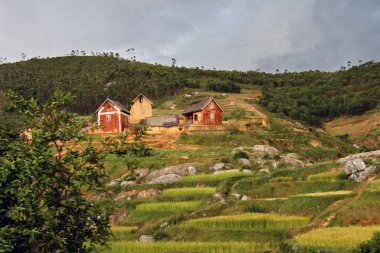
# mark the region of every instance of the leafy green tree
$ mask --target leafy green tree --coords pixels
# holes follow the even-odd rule
[[[0,252],[89,252],[95,244],[105,245],[110,234],[109,217],[112,210],[97,205],[84,197],[85,192],[102,190],[106,176],[100,154],[89,144],[83,147],[84,135],[80,133],[81,121],[76,115],[66,111],[64,107],[73,101],[73,97],[60,91],[56,91],[50,100],[45,105],[38,105],[35,99],[27,100],[12,93],[8,95],[13,107],[26,116],[26,123],[29,127],[31,138],[22,133],[13,139],[5,139],[6,147],[0,155]]]
[[[372,239],[359,245],[356,249],[353,250],[353,253],[380,253],[380,232],[375,232],[372,238]]]

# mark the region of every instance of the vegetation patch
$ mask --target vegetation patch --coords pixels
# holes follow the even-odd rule
[[[331,191],[327,192],[317,192],[304,194],[300,194],[292,196],[293,197],[318,197],[333,196],[350,195],[354,194],[353,193],[352,191]]]
[[[324,181],[335,182],[342,179],[345,175],[344,172],[340,171],[330,171],[332,172],[327,172],[311,175],[307,177],[307,180],[310,181]]]
[[[297,243],[301,246],[319,247],[326,248],[332,248],[351,249],[357,247],[361,243],[370,239],[375,232],[380,231],[380,226],[352,226],[348,227],[334,227],[317,229],[304,234],[299,235],[295,238]]]
[[[112,226],[111,229],[113,235],[115,240],[124,240],[130,238],[131,234],[137,230],[139,228],[136,226]]]
[[[309,223],[309,218],[305,217],[292,216],[288,216],[276,214],[258,213],[248,213],[244,214],[228,216],[220,216],[214,217],[189,220],[183,223],[182,226],[187,227],[200,228],[204,228],[220,230],[281,230],[300,227],[305,225]]]
[[[185,201],[181,202],[166,202],[148,203],[144,203],[136,206],[136,210],[139,211],[146,211],[153,212],[151,211],[166,212],[174,212],[191,211],[195,210],[199,207],[200,207],[202,202],[200,201]]]
[[[378,180],[375,180],[372,182],[371,183],[368,187],[368,190],[371,191],[380,191],[380,179],[376,179]]]

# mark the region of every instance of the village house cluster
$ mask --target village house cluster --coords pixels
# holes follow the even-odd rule
[[[143,125],[151,127],[158,127],[165,128],[178,127],[181,129],[186,129],[192,126],[221,126],[223,109],[218,104],[215,99],[211,97],[197,100],[190,103],[181,115],[153,116],[152,101],[142,94],[140,94],[131,101],[130,108],[128,109],[120,103],[108,98],[102,103],[96,111],[98,127],[105,132],[116,132],[120,133],[127,130],[132,126]]]

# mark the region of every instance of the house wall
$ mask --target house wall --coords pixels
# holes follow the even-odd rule
[[[142,102],[138,99],[133,103],[130,109],[130,114],[131,112],[130,119],[130,123],[135,124],[139,123],[147,117],[151,117],[152,115],[152,105],[148,100],[143,97]]]
[[[222,111],[218,105],[213,101],[211,101],[203,111],[199,112],[193,114],[193,124],[196,125],[222,125]],[[211,119],[211,114],[214,114],[214,119]],[[197,121],[194,120],[197,119]]]
[[[128,127],[128,116],[121,113],[120,112],[110,101],[109,101],[104,104],[104,105],[102,109],[98,111],[98,124],[100,128],[102,131],[107,132],[120,132],[119,123],[121,123],[121,131]],[[110,115],[110,120],[108,123],[107,120],[107,115]]]

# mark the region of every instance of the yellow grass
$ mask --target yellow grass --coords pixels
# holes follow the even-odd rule
[[[321,197],[328,196],[345,195],[350,195],[354,193],[351,191],[347,191],[341,190],[343,191],[336,191],[322,192],[308,193],[306,194],[292,195],[294,197]]]
[[[339,180],[339,178],[337,178],[343,174],[343,172],[341,171],[334,171],[330,172],[327,172],[311,175],[307,177],[307,180],[310,181],[327,181],[334,182]]]
[[[135,226],[112,226],[111,229],[113,236],[114,234],[115,239],[122,239],[128,235],[129,234],[137,230],[139,228]]]
[[[370,185],[368,186],[368,190],[373,191],[380,191],[380,179],[379,179],[372,181]]]
[[[211,195],[215,193],[216,192],[216,188],[214,187],[198,187],[190,188],[185,187],[187,188],[176,188],[164,190],[162,195],[165,197],[175,197],[192,196],[197,197],[195,196],[200,196]]]
[[[181,202],[160,202],[146,203],[140,204],[136,206],[136,210],[141,211],[151,211],[168,212],[172,212],[191,211],[195,210],[201,205],[201,201],[185,201]]]
[[[368,226],[364,227],[360,226],[353,226],[349,227],[339,227],[323,228],[314,230],[304,234],[299,235],[295,238],[297,243],[302,246],[309,246],[327,248],[343,248],[348,249],[353,248],[357,246],[361,243],[365,241],[370,240],[374,232],[380,231],[380,226]]]

